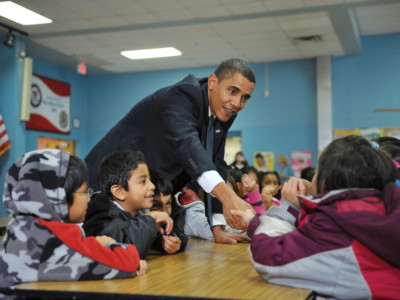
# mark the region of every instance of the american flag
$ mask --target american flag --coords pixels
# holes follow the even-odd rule
[[[8,136],[3,120],[1,113],[0,115],[0,155],[1,155],[8,150],[11,146]]]

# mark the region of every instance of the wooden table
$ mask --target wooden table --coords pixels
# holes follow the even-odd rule
[[[172,297],[197,298],[254,299],[304,299],[310,294],[309,290],[299,289],[270,284],[261,279],[250,262],[248,251],[249,244],[245,243],[233,245],[217,244],[211,241],[196,239],[190,239],[186,251],[173,255],[167,255],[151,254],[148,258],[148,272],[144,275],[128,279],[70,282],[38,282],[22,284],[16,287],[15,293],[22,296],[37,294],[44,298],[49,291],[56,292],[62,291],[67,292],[69,298],[73,297],[84,298],[82,292],[88,292],[101,293],[97,299],[101,299],[101,295],[106,295],[102,293],[120,293],[120,299],[126,299],[127,294],[139,296],[153,295],[149,298],[156,299],[154,295],[163,295],[164,299]],[[114,299],[119,295],[107,295]],[[57,298],[63,297],[58,293]]]
[[[0,242],[1,242],[4,235],[5,234],[7,225],[12,218],[8,216],[4,217],[0,217]]]
[[[12,218],[12,217],[7,216],[5,217],[0,217],[0,228],[6,228],[7,225]]]

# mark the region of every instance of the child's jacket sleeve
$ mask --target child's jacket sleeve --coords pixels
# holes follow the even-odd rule
[[[84,238],[80,226],[73,224],[68,224],[57,221],[48,221],[38,218],[24,217],[19,220],[17,226],[13,226],[17,221],[9,225],[0,250],[0,287],[5,287],[24,282],[39,281],[67,281],[127,278],[135,276],[140,260],[139,254],[135,246],[117,243],[103,246],[93,237]],[[26,232],[17,231],[22,225],[26,227]]]

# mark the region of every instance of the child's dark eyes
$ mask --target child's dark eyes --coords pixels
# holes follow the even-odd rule
[[[152,207],[152,209],[160,209],[160,205],[155,203],[154,203]]]

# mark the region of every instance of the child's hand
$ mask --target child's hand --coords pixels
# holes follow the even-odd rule
[[[302,195],[307,195],[308,186],[304,180],[299,178],[292,177],[283,185],[282,192],[282,197],[298,207],[300,206],[297,196],[301,194]]]
[[[267,210],[272,205],[272,201],[273,193],[275,189],[274,186],[270,185],[267,185],[262,189],[261,196],[265,209]]]
[[[247,229],[251,221],[255,215],[251,210],[248,209],[244,211],[240,210],[231,210],[231,214],[240,217],[242,221],[242,226]]]
[[[95,237],[98,242],[102,245],[104,246],[105,245],[115,243],[117,242],[112,238],[108,236],[104,235],[101,236],[97,236]]]
[[[168,254],[172,254],[178,252],[181,246],[181,240],[176,236],[168,236],[164,235],[163,238],[162,244],[164,249]]]
[[[247,174],[243,174],[242,179],[243,183],[244,183],[246,190],[246,192],[250,192],[254,191],[257,187],[258,186],[254,178]]]
[[[172,232],[173,225],[173,221],[170,217],[166,212],[152,211],[147,213],[144,215],[149,215],[155,219],[157,226],[158,231],[162,234],[170,234],[171,230]],[[164,226],[161,226],[161,224],[164,224]]]
[[[146,273],[147,271],[147,261],[145,260],[140,260],[140,264],[137,271],[136,270],[136,275],[142,275]]]

